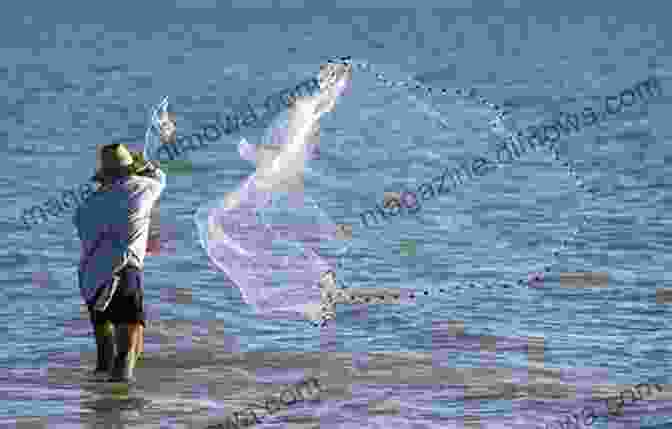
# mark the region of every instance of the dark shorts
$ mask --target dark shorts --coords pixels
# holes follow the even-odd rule
[[[102,324],[109,321],[114,324],[127,323],[141,323],[145,327],[144,296],[144,290],[143,286],[144,280],[143,271],[137,269],[132,267],[128,267],[121,271],[121,278],[118,285],[118,288],[108,306],[104,312],[98,312],[93,309],[93,304],[88,305],[91,321],[93,325]],[[102,290],[101,288],[96,295],[93,301],[94,304]]]

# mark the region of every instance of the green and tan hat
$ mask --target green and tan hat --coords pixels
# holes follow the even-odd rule
[[[150,166],[149,162],[145,161],[142,152],[131,152],[124,144],[108,144],[110,145],[99,146],[97,153],[97,167],[96,172],[91,179],[93,181],[101,181],[107,177],[137,175],[143,172]]]

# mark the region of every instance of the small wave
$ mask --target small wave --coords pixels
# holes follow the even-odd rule
[[[122,64],[120,65],[102,66],[90,65],[88,70],[96,74],[103,74],[115,72],[128,72],[128,65]]]

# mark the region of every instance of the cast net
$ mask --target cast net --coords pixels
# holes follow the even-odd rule
[[[338,257],[347,252],[347,241],[339,239],[339,228],[314,199],[305,193],[304,185],[308,162],[319,156],[319,121],[321,116],[333,110],[337,100],[347,89],[351,76],[348,64],[331,64],[320,71],[320,91],[316,94],[292,97],[290,108],[278,115],[267,129],[260,144],[255,146],[242,139],[239,146],[240,157],[256,164],[257,170],[242,182],[237,189],[199,209],[195,216],[201,244],[213,264],[225,273],[240,289],[243,299],[260,313],[288,316],[293,315],[315,321],[326,320],[333,316],[333,305],[324,298],[336,289],[332,274],[336,268]]]

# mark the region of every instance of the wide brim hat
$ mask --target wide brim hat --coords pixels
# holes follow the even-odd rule
[[[105,177],[129,175],[138,175],[150,167],[150,163],[145,160],[142,152],[131,152],[124,144],[112,144],[99,147],[97,154],[97,168],[95,173],[91,178],[92,181],[102,181]]]

